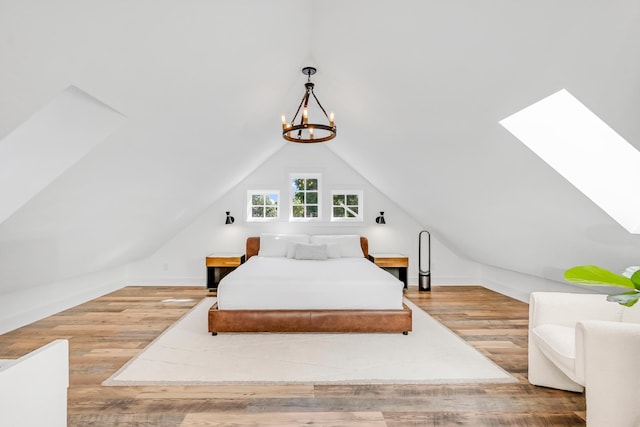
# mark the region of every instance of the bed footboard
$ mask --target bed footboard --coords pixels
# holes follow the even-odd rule
[[[219,332],[292,332],[361,333],[366,332],[389,333],[398,332],[407,333],[412,330],[412,322],[411,309],[403,304],[403,309],[395,310],[219,310],[217,302],[209,309],[208,320],[209,332],[215,335]]]

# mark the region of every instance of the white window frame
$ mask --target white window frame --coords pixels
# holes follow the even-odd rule
[[[363,190],[331,190],[331,222],[363,222]],[[358,197],[358,214],[354,217],[334,217],[334,207],[342,207],[338,205],[334,205],[334,196],[338,195],[344,196],[355,195]],[[346,210],[349,207],[344,206]]]
[[[279,220],[282,201],[279,190],[248,190],[247,193],[246,214],[247,222],[270,222]],[[278,199],[276,207],[276,217],[253,217],[253,196],[256,195],[267,196],[272,195],[276,195]],[[264,204],[262,206],[266,207],[268,205]]]
[[[289,211],[289,220],[292,222],[312,222],[321,221],[322,217],[322,194],[321,173],[289,173],[289,180],[290,196],[289,200],[290,204]],[[302,205],[298,204],[294,204],[294,195],[299,192],[294,186],[294,180],[298,179],[303,179],[307,180],[312,179],[317,179],[317,204],[308,204],[311,206],[317,205],[317,217],[294,217],[294,207],[299,206],[304,206],[306,211],[307,204],[306,202]],[[306,190],[304,190],[305,194]]]

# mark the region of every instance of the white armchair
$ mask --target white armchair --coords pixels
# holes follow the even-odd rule
[[[640,370],[637,365],[640,360],[640,304],[630,308],[606,301],[606,295],[535,292],[530,295],[529,320],[529,371],[528,378],[531,384],[579,392],[586,388],[587,422],[588,427],[640,427]]]

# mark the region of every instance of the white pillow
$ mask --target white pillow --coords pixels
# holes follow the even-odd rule
[[[341,258],[341,250],[339,245],[335,243],[325,245],[327,248],[327,258],[334,259]],[[291,242],[287,242],[287,258],[294,259],[296,258],[296,247],[300,243]]]
[[[340,250],[341,257],[350,258],[360,258],[364,257],[360,242],[360,236],[356,235],[313,235],[311,238],[311,244],[337,244]]]
[[[330,243],[326,245],[327,247],[327,254],[328,258],[341,258],[342,254],[341,249],[339,244],[334,243]]]
[[[327,245],[321,244],[304,244],[300,243],[295,245],[295,260],[328,260],[327,251]]]
[[[258,255],[265,257],[287,257],[287,248],[288,242],[301,243],[309,243],[309,236],[305,234],[289,234],[291,235],[282,234],[262,233],[260,236],[260,247]]]
[[[295,259],[296,247],[299,243],[293,242],[287,242],[287,250],[286,257],[290,259]]]

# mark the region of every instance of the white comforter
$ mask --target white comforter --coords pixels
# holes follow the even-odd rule
[[[253,256],[245,263],[222,279],[217,290],[219,308],[225,310],[252,309],[402,309],[403,283],[390,274],[364,258],[341,258],[322,261]]]

